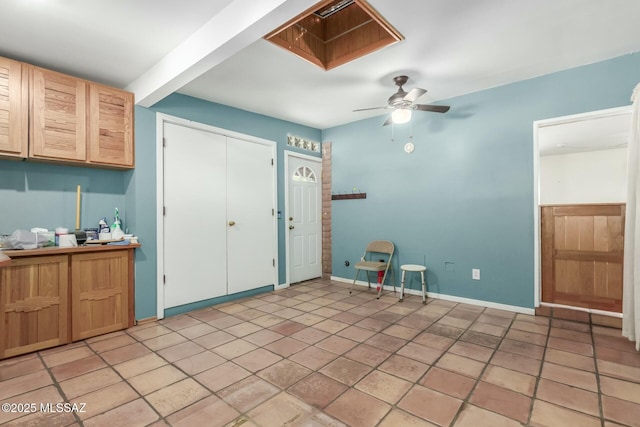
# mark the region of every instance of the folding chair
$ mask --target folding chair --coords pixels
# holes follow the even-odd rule
[[[350,295],[361,270],[365,271],[367,275],[368,286],[371,288],[369,272],[380,272],[384,271],[382,282],[379,287],[376,299],[380,298],[388,271],[390,270],[393,280],[394,294],[396,291],[396,282],[394,272],[391,263],[394,251],[394,244],[389,241],[379,240],[370,242],[367,246],[361,260],[354,265],[356,272],[354,279],[349,291]],[[373,260],[379,258],[379,255],[386,255],[387,261],[381,261]]]

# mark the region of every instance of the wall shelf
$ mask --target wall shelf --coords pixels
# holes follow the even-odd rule
[[[341,200],[362,199],[366,199],[366,193],[354,193],[350,194],[336,194],[331,196],[332,201],[333,200]]]

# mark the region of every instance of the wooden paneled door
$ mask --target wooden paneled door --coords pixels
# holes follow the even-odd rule
[[[546,302],[616,312],[621,312],[622,304],[623,249],[625,204],[599,204],[597,205],[579,205],[541,206],[541,213],[542,302]]]

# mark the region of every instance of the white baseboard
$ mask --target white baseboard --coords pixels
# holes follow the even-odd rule
[[[535,315],[535,309],[517,306],[508,305],[481,300],[460,297],[444,294],[435,293],[431,292],[427,292],[427,297],[432,298],[467,304],[480,306],[530,315]],[[354,280],[335,276],[331,276],[331,280],[351,284]],[[421,296],[423,294],[420,290],[405,288],[405,294],[408,294]],[[368,286],[367,282],[358,280],[355,284],[359,286]],[[393,291],[393,286],[385,285],[383,289]],[[377,283],[372,282],[372,286],[377,286]],[[398,284],[397,289],[399,290],[400,286]]]
[[[282,289],[287,288],[290,286],[288,283],[283,283],[274,286],[274,290],[278,290]]]

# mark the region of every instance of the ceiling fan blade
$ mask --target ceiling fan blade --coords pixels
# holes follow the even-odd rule
[[[393,120],[391,116],[389,116],[389,117],[383,124],[383,126],[386,126],[393,123]]]
[[[437,105],[416,104],[412,107],[416,110],[433,112],[442,113],[449,111],[450,107],[451,106]]]
[[[413,88],[403,97],[403,101],[414,102],[421,96],[427,92],[427,90],[420,88]]]
[[[391,107],[385,106],[383,107],[375,107],[352,110],[354,111],[352,112],[365,111],[379,109],[388,109]]]

